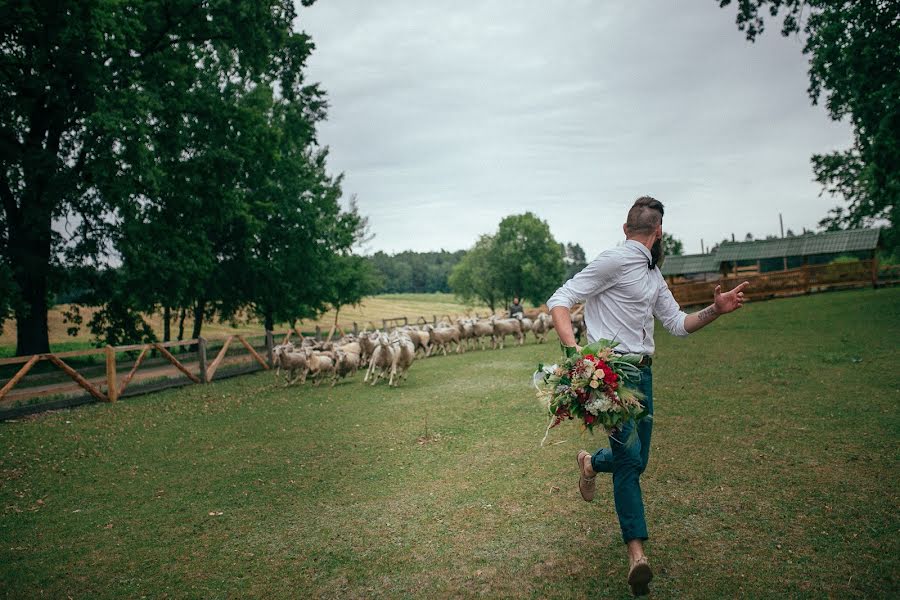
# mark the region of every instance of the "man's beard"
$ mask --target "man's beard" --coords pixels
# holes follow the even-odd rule
[[[651,269],[658,266],[661,267],[665,259],[665,255],[662,243],[662,238],[656,240],[651,248],[651,261],[649,265]]]

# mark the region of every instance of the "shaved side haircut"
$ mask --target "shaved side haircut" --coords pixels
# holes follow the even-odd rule
[[[636,234],[648,234],[654,232],[657,227],[661,224],[664,213],[664,208],[661,202],[649,196],[644,196],[637,199],[627,215],[626,226],[629,233]]]

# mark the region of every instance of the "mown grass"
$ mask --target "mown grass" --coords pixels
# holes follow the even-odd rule
[[[116,405],[94,405],[0,425],[0,501],[0,584],[6,597],[331,597],[433,597],[626,598],[625,559],[611,498],[611,481],[598,478],[598,500],[588,505],[578,497],[573,457],[580,446],[592,449],[603,442],[567,423],[551,432],[549,447],[537,447],[546,424],[529,384],[536,363],[556,358],[557,345],[528,346],[417,361],[402,388],[364,387],[358,379],[332,388],[283,388],[267,373],[122,401]],[[648,549],[656,575],[652,588],[656,598],[808,597],[883,598],[898,596],[898,402],[897,340],[900,333],[900,289],[845,292],[753,304],[683,341],[659,331],[654,373],[656,416],[650,464],[642,480],[651,537]]]

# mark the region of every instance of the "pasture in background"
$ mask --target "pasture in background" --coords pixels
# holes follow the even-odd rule
[[[1,519],[0,576],[7,595],[110,598],[128,596],[415,597],[427,589],[430,596],[628,598],[625,562],[608,481],[600,478],[594,504],[580,501],[573,458],[577,450],[605,444],[601,437],[582,435],[569,422],[552,431],[547,448],[538,447],[546,422],[529,381],[536,364],[558,358],[558,347],[551,342],[418,361],[402,388],[363,386],[357,377],[331,388],[285,387],[269,372],[39,416],[0,425],[0,499],[5,510]],[[900,427],[897,411],[900,290],[893,288],[832,293],[753,304],[682,341],[659,332],[654,372],[656,415],[651,460],[642,481],[649,520],[656,599],[791,596],[858,598],[898,596],[898,581],[897,440]]]

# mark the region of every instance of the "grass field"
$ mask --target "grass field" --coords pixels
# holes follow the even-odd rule
[[[597,501],[584,504],[576,489],[575,452],[605,443],[567,423],[552,431],[548,447],[538,447],[546,422],[530,388],[530,374],[539,361],[557,358],[557,344],[529,345],[418,361],[401,389],[363,387],[360,376],[333,389],[285,388],[263,374],[0,424],[0,541],[0,583],[4,596],[17,598],[226,597],[420,598],[425,597],[627,598],[626,562],[612,503],[610,480],[598,477]],[[650,463],[642,481],[651,539],[647,547],[655,572],[653,598],[887,598],[900,596],[898,489],[900,288],[844,292],[753,304],[682,341],[658,330],[654,370],[656,418]]]
[[[349,330],[355,320],[362,329],[371,321],[380,328],[382,319],[406,316],[413,323],[420,315],[430,320],[434,316],[469,314],[476,311],[483,316],[490,311],[486,306],[462,304],[453,294],[434,293],[430,294],[386,294],[367,298],[358,306],[343,306],[339,315],[338,323]],[[78,336],[69,336],[63,314],[68,305],[61,305],[48,312],[48,324],[51,349],[58,352],[93,347],[88,327],[81,327]],[[208,338],[220,337],[233,334],[255,334],[263,331],[262,324],[253,320],[239,323],[223,323],[214,321],[203,325],[202,335]],[[16,328],[14,319],[5,323],[0,333],[0,358],[14,355],[16,343]],[[313,331],[318,324],[327,332],[334,323],[334,311],[328,311],[318,319],[301,322],[297,325],[304,331]],[[163,326],[161,313],[146,316],[158,337],[162,340]],[[89,321],[95,309],[88,307],[80,309],[85,323]],[[192,322],[189,318],[185,324],[185,336],[190,337]],[[177,321],[173,320],[172,325],[173,336],[177,331]],[[280,324],[277,329],[288,329],[288,324]]]

